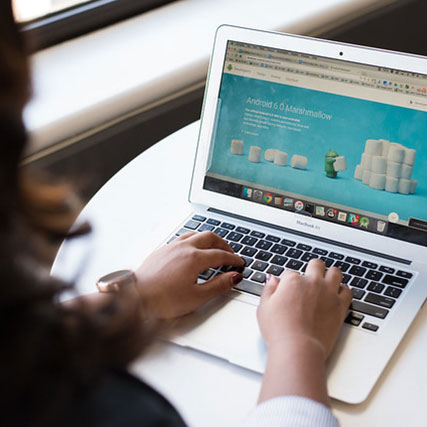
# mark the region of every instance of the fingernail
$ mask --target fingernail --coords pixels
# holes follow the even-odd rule
[[[246,260],[242,257],[240,257],[243,261],[245,266],[246,263]]]
[[[243,279],[243,275],[239,273],[235,273],[235,274],[231,276],[231,281],[233,285],[235,285],[237,284]]]
[[[271,278],[271,274],[269,273],[266,274],[265,283],[267,283]]]

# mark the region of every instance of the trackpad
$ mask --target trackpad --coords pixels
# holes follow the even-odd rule
[[[176,320],[166,334],[162,334],[163,338],[179,345],[190,347],[227,360],[234,364],[244,367],[257,372],[264,373],[266,361],[266,349],[258,327],[256,316],[256,306],[226,296],[217,298],[193,313]]]

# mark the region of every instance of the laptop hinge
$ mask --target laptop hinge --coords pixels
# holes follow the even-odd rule
[[[266,227],[307,238],[340,247],[363,253],[396,262],[408,265],[412,265],[412,261],[405,259],[363,248],[341,242],[325,238],[307,233],[291,229],[281,226],[246,217],[217,209],[215,208],[208,208],[208,211],[220,214],[226,216],[242,220],[258,225]]]

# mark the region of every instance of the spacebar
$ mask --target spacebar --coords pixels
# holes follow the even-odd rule
[[[243,280],[242,281],[238,283],[235,287],[235,289],[247,292],[255,295],[260,296],[264,287],[264,286],[248,281],[244,280]]]

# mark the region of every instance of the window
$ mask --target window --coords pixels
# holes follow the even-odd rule
[[[14,13],[17,21],[22,23],[38,19],[47,15],[53,14],[65,9],[90,1],[91,0],[36,0],[38,1],[30,0],[13,0]]]
[[[112,24],[171,2],[175,0],[59,0],[13,0],[14,11],[16,20],[22,25],[22,29],[30,39],[30,47],[31,51],[42,49]]]

